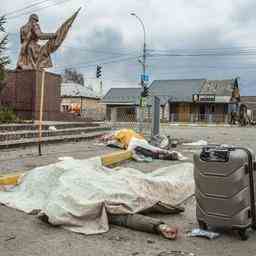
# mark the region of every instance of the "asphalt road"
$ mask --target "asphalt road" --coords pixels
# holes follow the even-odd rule
[[[0,205],[0,256],[43,256],[47,255],[51,256],[60,255],[64,256],[111,255],[156,255],[160,256],[175,255],[181,255],[178,251],[188,253],[183,255],[188,255],[191,253],[202,256],[217,256],[221,255],[230,256],[247,256],[255,255],[256,247],[256,234],[252,233],[248,241],[242,242],[234,233],[225,233],[220,238],[211,241],[200,238],[194,238],[187,236],[191,229],[197,227],[195,215],[195,202],[193,198],[185,204],[186,210],[184,214],[174,216],[172,215],[156,216],[179,228],[179,237],[177,241],[168,241],[156,235],[138,232],[123,228],[113,226],[109,232],[105,234],[92,236],[86,236],[73,233],[64,230],[60,228],[54,228],[42,222],[34,216],[29,215]],[[92,142],[71,143],[45,146],[43,149],[44,156],[40,157],[37,156],[37,148],[31,148],[5,151],[1,151],[0,156],[0,173],[9,173],[19,171],[26,171],[38,166],[44,165],[58,161],[58,157],[65,156],[72,156],[76,158],[86,158],[106,153],[113,150],[96,144]],[[170,128],[163,132],[174,138],[183,139],[191,141],[205,140],[211,143],[223,143],[250,147],[256,151],[256,128]],[[151,163],[137,163],[130,161],[122,165],[134,167],[144,172],[149,172],[161,167],[174,164],[166,161],[154,161]],[[192,147],[186,147],[182,146],[177,149],[188,157],[188,161],[192,161],[193,152],[199,149]]]

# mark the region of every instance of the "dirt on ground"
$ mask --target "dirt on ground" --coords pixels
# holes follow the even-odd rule
[[[221,255],[230,256],[247,256],[255,255],[256,247],[256,233],[250,232],[250,237],[248,241],[241,241],[236,234],[230,232],[222,234],[219,238],[211,241],[201,238],[193,238],[188,235],[191,230],[197,227],[197,223],[195,215],[195,199],[193,198],[184,204],[186,210],[183,214],[177,215],[152,215],[163,220],[169,224],[178,227],[179,231],[179,238],[175,241],[170,241],[156,235],[135,231],[120,227],[113,226],[109,232],[101,235],[86,236],[70,232],[60,228],[52,227],[41,221],[37,217],[0,205],[0,256],[43,256],[47,255],[52,256],[58,255],[67,256],[124,255],[136,255],[173,256],[180,255],[217,256]],[[33,147],[22,149],[1,151],[0,158],[0,174],[27,171],[35,167],[50,164],[58,161],[58,157],[65,156],[70,156],[80,159],[87,158],[107,153],[115,150],[102,146],[95,141],[52,145],[43,146],[43,156],[39,157],[37,153],[37,148]],[[169,135],[173,138],[181,139],[190,141],[205,140],[211,143],[230,144],[251,147],[256,153],[256,128],[232,128],[228,127],[224,128],[215,127],[211,128],[200,128],[196,127],[178,128],[164,129],[164,134]],[[167,166],[178,162],[160,161],[156,160],[151,163],[138,163],[131,161],[124,162],[122,165],[136,168],[144,172],[150,172],[160,167]],[[196,147],[190,147],[180,146],[176,149],[188,157],[188,161],[192,162],[192,157],[194,152],[200,148]]]

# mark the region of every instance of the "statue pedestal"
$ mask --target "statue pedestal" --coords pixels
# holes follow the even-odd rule
[[[38,71],[30,70],[25,71],[9,71],[7,75],[7,84],[3,90],[0,96],[0,103],[2,106],[6,106],[10,107],[14,109],[18,117],[28,120],[38,120],[39,118],[40,103],[41,89],[41,82],[42,72]],[[43,120],[59,120],[61,115],[60,109],[61,101],[61,76],[53,73],[46,72],[45,75],[44,106]]]

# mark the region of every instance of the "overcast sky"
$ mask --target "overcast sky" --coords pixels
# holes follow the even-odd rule
[[[9,14],[8,28],[10,44],[10,53],[13,67],[16,63],[19,46],[19,27],[26,23],[30,12],[33,7],[40,17],[41,29],[45,32],[54,32],[60,24],[81,6],[82,9],[69,34],[62,48],[54,54],[53,59],[55,68],[51,71],[59,73],[66,67],[75,67],[87,77],[94,77],[97,63],[103,65],[103,75],[105,90],[112,87],[138,86],[141,64],[138,63],[138,57],[141,53],[143,42],[142,28],[137,20],[128,13],[135,12],[144,20],[147,34],[148,62],[147,69],[151,80],[160,79],[202,78],[211,79],[227,79],[240,77],[240,86],[244,95],[256,95],[256,45],[256,15],[256,0],[250,0],[170,0],[87,0],[51,0],[43,2],[43,0],[17,0],[13,1],[1,0],[0,13],[8,13],[35,3],[44,2],[40,5],[35,5],[30,9],[26,7],[23,17],[18,13]],[[180,56],[172,56],[176,54]]]

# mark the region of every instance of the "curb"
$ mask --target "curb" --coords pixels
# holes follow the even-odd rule
[[[175,123],[173,124],[171,123],[167,125],[161,125],[161,128],[176,127],[227,127],[232,128],[230,127],[235,127],[237,126],[232,126],[228,124],[201,124],[185,123]]]
[[[64,129],[60,129],[55,131],[47,130],[42,130],[42,137],[52,137],[69,136],[83,134],[83,135],[92,133],[96,132],[100,132],[110,129],[107,127],[100,126],[98,127],[87,127],[83,128],[83,127]],[[8,145],[8,141],[20,141],[26,139],[34,139],[38,138],[38,130],[21,130],[23,131],[17,130],[19,131],[6,132],[2,133],[0,130],[0,143],[6,142]]]
[[[103,131],[84,135],[75,135],[68,137],[52,137],[42,138],[42,145],[53,144],[70,142],[74,142],[90,140],[96,139],[100,137],[105,134],[108,130]],[[21,148],[27,147],[34,146],[38,144],[38,141],[34,139],[33,140],[29,139],[31,140],[19,141],[10,141],[7,143],[0,143],[0,149],[4,149]]]

